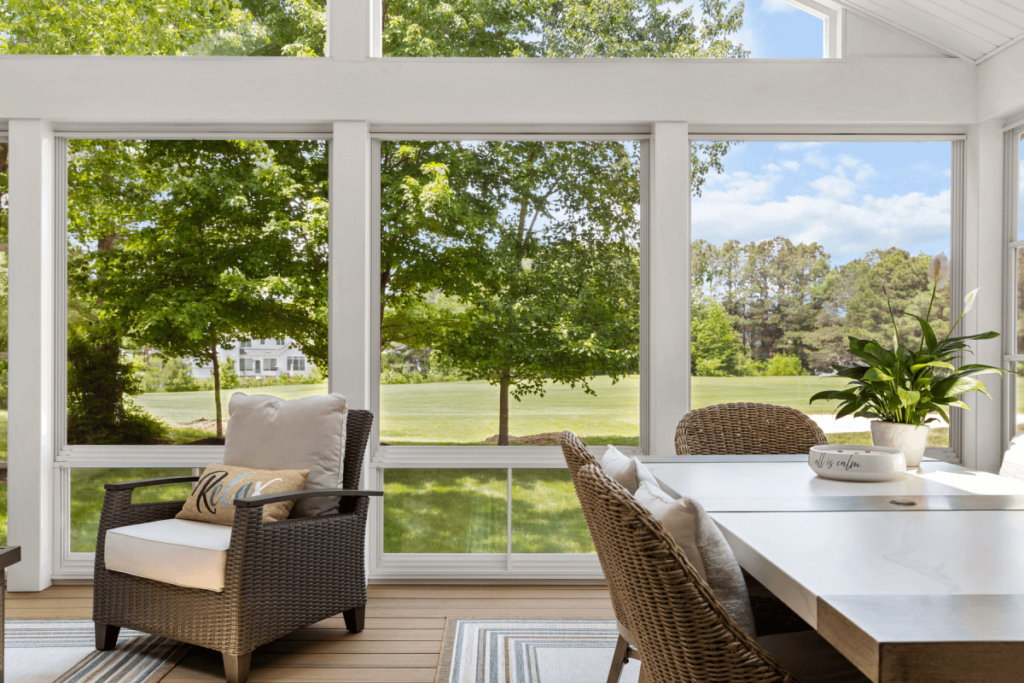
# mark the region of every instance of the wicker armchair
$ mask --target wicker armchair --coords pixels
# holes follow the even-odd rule
[[[587,463],[576,474],[577,491],[618,613],[622,611],[632,637],[643,656],[643,679],[648,683],[789,683],[799,680],[753,639],[733,620],[666,531],[623,487],[606,475],[600,466]]]
[[[99,650],[113,649],[121,626],[221,651],[228,683],[243,683],[247,678],[252,651],[294,630],[342,613],[348,630],[356,634],[363,629],[367,598],[364,568],[364,549],[369,497],[383,492],[357,490],[373,417],[368,410],[349,410],[344,458],[343,489],[287,492],[234,500],[235,512],[227,558],[223,592],[187,588],[108,570],[104,563],[105,536],[109,529],[173,518],[182,508],[184,501],[142,504],[131,503],[132,490],[146,486],[196,481],[198,477],[177,477],[106,485],[95,558],[93,618],[96,626],[96,645]],[[263,505],[302,498],[322,497],[326,494],[340,497],[338,514],[263,523]]]
[[[691,411],[684,416],[677,426],[675,437],[676,454],[681,455],[800,454],[807,453],[812,446],[828,444],[827,439],[820,427],[806,415],[792,408],[759,403],[731,403],[715,405]]]

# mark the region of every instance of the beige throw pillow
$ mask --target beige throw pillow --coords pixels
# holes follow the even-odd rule
[[[306,490],[341,488],[346,435],[347,409],[345,396],[332,394],[285,401],[276,397],[235,393],[230,399],[224,458],[224,464],[272,470],[284,469],[309,470]],[[339,498],[322,497],[297,500],[291,517],[312,517],[336,512]]]
[[[751,637],[755,636],[754,622],[748,591],[739,566],[721,531],[697,501],[687,498],[674,499],[655,484],[642,482],[635,493],[635,500],[650,512],[654,518],[661,522],[699,574],[708,584],[730,615]]]
[[[206,469],[176,518],[232,526],[235,509],[233,499],[303,490],[309,471],[279,470],[262,470],[212,464]],[[286,520],[294,502],[290,500],[263,506],[263,522]]]
[[[642,482],[649,482],[657,487],[657,481],[651,473],[637,458],[624,455],[613,446],[609,445],[601,461],[601,465],[610,478],[614,479],[633,495]]]

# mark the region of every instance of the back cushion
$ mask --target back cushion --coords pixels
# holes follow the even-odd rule
[[[309,470],[305,490],[341,488],[346,432],[347,409],[345,396],[334,394],[286,401],[272,396],[236,394],[231,396],[223,464],[269,470]],[[298,500],[292,510],[291,517],[313,517],[337,511],[338,498],[323,497]]]
[[[674,499],[655,484],[642,482],[635,494],[636,501],[650,512],[655,519],[661,522],[699,574],[707,583],[730,615],[751,637],[755,637],[754,621],[748,591],[739,566],[722,533],[697,501],[687,498]]]
[[[657,481],[651,473],[637,458],[624,455],[613,446],[608,447],[600,463],[608,476],[616,481],[633,494],[641,483],[646,481],[657,486]]]

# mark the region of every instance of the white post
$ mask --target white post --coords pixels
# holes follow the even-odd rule
[[[649,454],[661,456],[674,454],[674,434],[677,423],[689,409],[690,393],[689,381],[690,367],[689,329],[690,321],[690,270],[689,253],[690,231],[690,152],[687,123],[655,123],[651,142],[650,193],[651,213],[649,259],[650,323],[648,400]]]
[[[53,129],[48,123],[37,120],[13,120],[9,121],[9,315],[8,516],[8,543],[21,546],[22,560],[8,571],[10,591],[40,591],[51,585],[52,560],[54,427],[54,362],[53,353],[55,232],[53,199],[55,182]]]
[[[1002,329],[1004,241],[1003,225],[1003,188],[1004,148],[1001,122],[992,120],[970,126],[966,144],[965,195],[965,253],[964,292],[980,287],[979,297],[973,310],[965,317],[963,335]],[[965,399],[971,409],[964,414],[963,464],[984,471],[996,472],[1001,464],[1003,436],[1001,398],[1001,377],[992,374],[980,377],[993,399],[974,393]],[[1002,367],[1003,339],[995,339],[971,343],[975,356],[968,356],[965,361]]]
[[[327,0],[327,19],[326,56],[345,61],[362,61],[368,58],[380,56],[381,36],[381,0]]]
[[[371,278],[375,277],[371,270],[370,196],[370,143],[367,122],[335,122],[331,146],[330,215],[329,238],[330,242],[329,357],[329,382],[331,391],[345,394],[350,408],[371,408],[370,359],[376,348],[371,337],[371,317],[377,309],[370,300]]]

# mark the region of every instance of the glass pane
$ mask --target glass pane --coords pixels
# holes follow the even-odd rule
[[[823,56],[823,20],[779,0],[740,3],[718,2],[711,3],[626,0],[597,4],[576,0],[553,3],[518,2],[485,4],[453,4],[436,1],[424,3],[387,2],[383,6],[383,50],[386,57],[625,57],[714,58],[718,57],[819,58]]]
[[[101,469],[71,468],[70,473],[71,481],[70,494],[71,526],[70,548],[72,552],[94,552],[104,496],[104,484],[176,476],[190,476],[193,470],[186,468],[169,468]],[[191,484],[172,484],[141,488],[133,492],[132,503],[145,503],[186,500],[191,491]]]
[[[1018,239],[1024,239],[1024,137],[1023,135],[1019,145],[1019,158],[1018,181],[1019,194],[1018,197]]]
[[[1024,432],[1024,376],[1018,374],[1015,381],[1016,403],[1014,434]],[[1024,366],[1020,363],[1011,363],[1011,367],[1018,373],[1024,372]]]
[[[382,142],[381,330],[381,438],[385,444],[555,445],[561,430],[572,429],[590,444],[639,445],[639,230],[640,144],[633,142],[452,142]]]
[[[6,464],[7,459],[8,389],[8,253],[5,248],[0,253],[0,459]],[[8,143],[0,141],[0,243],[8,244]],[[5,466],[0,472],[0,545],[6,544],[7,535],[7,470]]]
[[[704,143],[696,150],[704,161],[694,174],[692,266],[692,408],[740,400],[785,405],[808,413],[834,443],[871,444],[870,418],[833,418],[836,401],[808,402],[813,393],[846,387],[831,365],[849,363],[848,336],[871,339],[891,347],[893,328],[880,282],[886,282],[901,340],[916,345],[922,333],[910,313],[929,317],[937,335],[945,335],[950,325],[949,286],[945,283],[933,294],[927,270],[933,254],[950,253],[950,144],[901,142],[805,143],[745,142],[725,145]],[[948,446],[948,428],[932,426],[931,446]]]
[[[507,553],[507,469],[387,469],[384,476],[384,553]]]
[[[69,0],[41,5],[31,0],[5,0],[6,11],[0,14],[0,53],[63,55],[138,55],[323,56],[326,35],[325,0],[231,0],[224,2],[197,2],[193,0],[173,0],[158,3],[115,0],[99,3],[94,0]],[[99,8],[103,21],[97,21]]]
[[[562,469],[512,469],[512,553],[595,553],[593,543],[568,470]]]
[[[286,399],[326,394],[327,360],[327,147],[323,141],[236,141],[76,140],[69,142],[68,331],[68,443],[73,444],[172,444],[205,445],[222,443],[231,393],[252,390]]]

